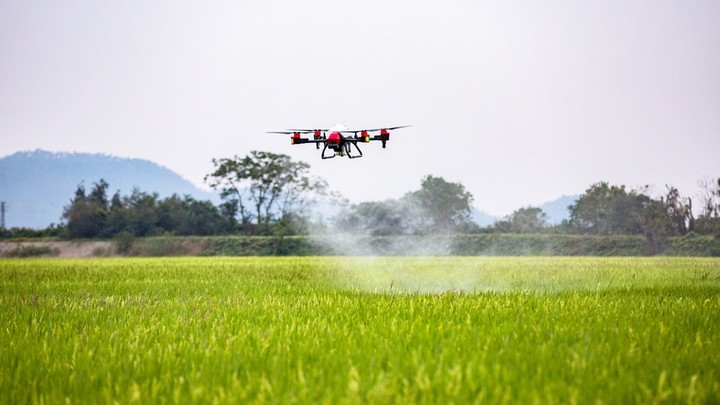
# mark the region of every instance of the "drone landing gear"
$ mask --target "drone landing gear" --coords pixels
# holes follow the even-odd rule
[[[330,159],[335,157],[336,156],[334,152],[330,155],[326,155],[325,152],[327,148],[327,143],[325,143],[323,148],[321,154],[322,159]]]
[[[345,143],[345,148],[347,156],[351,159],[358,158],[362,157],[363,156],[362,152],[358,146],[356,142],[351,142],[346,144]],[[360,155],[352,155],[351,150],[351,145],[353,145],[359,154]]]
[[[359,158],[363,156],[361,149],[358,146],[356,142],[348,142],[341,145],[337,145],[330,148],[332,152],[331,154],[326,154],[326,150],[328,149],[328,144],[326,143],[323,148],[321,154],[322,159],[329,159],[333,158],[337,156],[347,156],[351,159]],[[354,146],[357,153],[353,155],[352,147]]]

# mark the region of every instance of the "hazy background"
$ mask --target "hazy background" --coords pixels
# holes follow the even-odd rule
[[[720,175],[720,1],[443,1],[260,1],[0,1],[0,156],[35,148],[62,151],[96,152],[149,159],[176,171],[199,186],[211,167],[211,158],[246,154],[252,150],[268,150],[310,162],[315,172],[352,201],[401,197],[405,192],[418,189],[422,176],[432,174],[463,183],[476,199],[475,206],[499,216],[517,208],[584,191],[591,183],[603,180],[628,185],[655,184],[661,192],[667,182],[693,197],[700,177]],[[288,137],[264,132],[294,127],[330,126],[342,122],[350,128],[414,125],[394,133],[386,151],[374,144],[364,147],[365,158],[322,160],[311,145],[291,147]]]

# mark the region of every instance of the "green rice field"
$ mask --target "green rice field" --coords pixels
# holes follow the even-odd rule
[[[9,259],[0,261],[0,404],[47,403],[467,403],[720,403],[720,258],[682,258],[434,257],[430,258],[264,257],[258,258]]]

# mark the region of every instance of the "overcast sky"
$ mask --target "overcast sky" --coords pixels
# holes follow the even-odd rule
[[[262,150],[288,154],[313,165],[311,170],[352,201],[396,198],[419,188],[421,177],[431,174],[464,184],[475,197],[476,207],[501,216],[528,204],[539,204],[566,194],[579,194],[599,180],[632,187],[651,183],[661,192],[666,183],[677,186],[684,195],[695,196],[700,178],[720,176],[720,0],[457,1],[160,1],[146,0],[98,1],[0,0],[0,156],[38,148],[54,151],[97,152],[152,160],[177,172],[198,185],[211,169],[211,159]],[[291,146],[288,137],[264,132],[295,127],[330,127],[339,122],[350,128],[414,125],[393,133],[387,150],[374,143],[364,146],[365,158],[322,160],[312,145]]]

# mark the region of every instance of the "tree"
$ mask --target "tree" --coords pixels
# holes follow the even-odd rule
[[[625,186],[610,186],[607,182],[595,183],[579,197],[575,204],[570,206],[570,223],[577,231],[595,234],[642,234],[642,225],[640,221],[640,215],[644,202],[644,198],[636,193],[626,191]]]
[[[692,211],[692,200],[689,198],[682,198],[677,188],[666,185],[667,193],[661,201],[670,220],[672,229],[674,235],[684,235],[693,230],[694,228],[694,219]]]
[[[416,226],[413,226],[413,222],[419,218],[413,215],[410,211],[415,207],[408,207],[407,202],[396,200],[387,200],[383,201],[362,202],[354,205],[344,212],[339,215],[335,222],[336,227],[345,232],[356,234],[365,234],[373,236],[401,235],[404,234],[414,233]]]
[[[162,232],[183,234],[183,232],[179,232],[179,230],[184,229],[189,221],[188,196],[184,199],[175,194],[158,202],[157,213],[157,227]]]
[[[107,193],[108,183],[101,179],[99,182],[95,183],[89,195],[86,195],[85,189],[82,184],[78,185],[74,197],[71,201],[70,205],[64,208],[63,219],[67,220],[67,232],[69,237],[74,238],[89,238],[96,237],[101,235],[105,226],[108,214],[108,206]]]
[[[109,185],[101,179],[87,195],[82,184],[78,186],[71,204],[65,208],[63,216],[68,220],[67,235],[72,238],[83,237],[114,237],[121,234],[132,236],[146,236],[160,234],[191,235],[208,235],[226,233],[234,229],[233,211],[228,211],[226,204],[216,208],[210,201],[200,201],[188,196],[180,197],[176,195],[160,200],[157,193],[150,194],[135,188],[131,195],[123,197],[118,190],[108,202],[106,191]]]
[[[667,212],[665,204],[661,201],[655,200],[645,195],[640,196],[644,203],[639,215],[640,215],[639,221],[642,231],[646,238],[648,254],[656,254],[666,249],[668,241],[668,237],[673,235],[673,227],[671,219]]]
[[[720,218],[720,177],[716,180],[711,180],[706,178],[700,181],[700,185],[702,194],[703,209],[702,214],[703,217],[714,218]]]
[[[229,221],[223,216],[222,212],[209,201],[199,201],[188,195],[181,197],[175,194],[170,197],[157,201],[157,231],[163,233],[171,233],[177,235],[209,235],[226,233],[232,230],[233,223]]]
[[[472,194],[466,190],[462,184],[449,182],[440,177],[428,175],[421,180],[421,189],[407,194],[403,199],[410,203],[415,215],[420,221],[420,226],[418,230],[422,233],[447,233],[454,232],[470,222],[470,217],[473,198]]]
[[[105,227],[102,235],[106,237],[111,237],[123,232],[128,232],[129,226],[129,212],[118,189],[110,201],[108,215]]]
[[[136,236],[151,236],[158,233],[157,223],[158,219],[157,205],[158,197],[158,193],[149,194],[140,190],[135,188],[130,196],[125,198],[124,204],[128,209],[128,230]]]
[[[629,192],[622,186],[611,186],[604,182],[592,185],[578,200],[575,205],[570,206],[570,225],[577,231],[598,234],[637,234],[646,236],[648,253],[658,253],[666,248],[668,237],[682,231],[688,218],[689,202],[686,207],[682,202],[676,190],[670,188],[668,198],[656,200],[650,196],[650,187],[646,186]]]
[[[346,232],[374,235],[388,235],[444,233],[459,232],[465,230],[471,222],[470,218],[472,195],[459,183],[449,183],[442,178],[429,175],[421,181],[421,189],[407,194],[400,199],[375,202],[363,202],[351,206],[335,220],[335,226]]]
[[[695,222],[695,229],[698,233],[707,234],[714,234],[720,237],[720,177],[716,180],[703,179],[700,183],[702,195],[702,211]]]
[[[495,224],[495,228],[501,232],[520,233],[539,233],[544,231],[547,226],[547,215],[542,209],[534,207],[527,207],[518,209]]]
[[[328,187],[324,180],[313,178],[309,173],[309,164],[293,161],[287,155],[253,151],[243,158],[233,158],[213,159],[214,171],[204,178],[213,189],[220,189],[222,199],[236,208],[225,210],[237,212],[240,221],[246,232],[251,229],[247,226],[254,220],[257,232],[268,231],[273,220],[286,217],[291,212],[297,214],[304,208],[312,195],[323,194]]]

